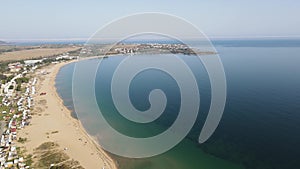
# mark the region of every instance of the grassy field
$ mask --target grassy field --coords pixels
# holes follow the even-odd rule
[[[34,150],[34,156],[35,162],[33,166],[34,167],[42,169],[52,169],[70,169],[68,168],[77,169],[83,169],[79,162],[72,159],[62,150],[61,149],[57,143],[51,142],[46,142],[42,144],[39,147]],[[51,164],[54,164],[54,166],[50,167]]]
[[[22,50],[9,52],[5,52],[0,54],[0,62],[12,61],[17,60],[32,59],[36,59],[44,57],[50,57],[48,56],[58,55],[63,53],[75,51],[81,48],[77,47],[64,47],[62,48],[39,48],[26,50]]]

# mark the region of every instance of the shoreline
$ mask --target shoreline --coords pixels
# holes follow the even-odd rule
[[[37,94],[34,96],[35,104],[33,111],[43,109],[38,116],[34,115],[32,119],[32,125],[23,130],[20,131],[20,137],[29,137],[29,141],[21,145],[25,147],[26,151],[34,155],[33,152],[36,147],[45,142],[52,141],[58,143],[67,155],[72,159],[79,161],[81,166],[88,169],[93,168],[117,169],[116,163],[85,130],[78,119],[72,118],[71,112],[63,103],[62,99],[57,92],[56,83],[56,77],[60,69],[65,65],[76,62],[77,60],[64,62],[53,65],[42,67],[41,70],[46,70],[50,74],[42,75],[37,75],[38,81],[37,93],[48,92],[46,96],[40,96]],[[37,103],[46,99],[46,105],[40,105]],[[55,134],[49,134],[54,131],[58,132]],[[39,134],[47,136],[44,138]],[[45,123],[50,125],[45,126]]]
[[[67,62],[59,67],[58,71],[55,73],[55,77],[53,81],[53,87],[55,90],[56,96],[62,106],[69,111],[69,117],[73,120],[78,123],[79,129],[89,138],[88,142],[89,140],[93,145],[94,143],[95,148],[99,151],[101,151],[105,157],[105,159],[112,163],[111,165],[111,169],[117,169],[116,163],[114,161],[102,148],[87,132],[82,125],[79,120],[73,117],[71,113],[72,113],[70,109],[67,108],[64,104],[64,102],[62,98],[60,97],[55,84],[56,84],[56,77],[61,68],[67,65],[78,61],[79,60],[75,60],[73,61]],[[94,58],[89,58],[92,59]]]
[[[80,130],[90,139],[87,140],[91,142],[90,143],[94,145],[97,150],[98,151],[104,154],[104,159],[112,163],[112,164],[109,165],[111,169],[117,169],[116,163],[114,161],[102,148],[87,132],[84,128],[79,120],[73,117],[71,113],[72,113],[70,109],[67,108],[64,104],[64,103],[63,99],[62,99],[57,91],[56,82],[56,77],[61,68],[67,65],[79,61],[77,60],[72,60],[74,61],[64,62],[58,69],[56,73],[55,71],[55,78],[53,80],[53,85],[52,85],[55,91],[55,94],[61,105],[62,106],[69,111],[69,117],[73,120],[78,124]],[[92,57],[91,59],[93,59]]]

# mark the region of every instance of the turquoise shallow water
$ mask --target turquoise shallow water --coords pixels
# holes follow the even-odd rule
[[[209,106],[210,96],[210,86],[208,82],[208,77],[203,67],[190,56],[181,56],[191,68],[200,85],[199,89],[201,96],[201,106],[197,122],[185,140],[170,151],[159,156],[143,159],[129,159],[113,156],[118,162],[121,168],[186,168],[190,169],[209,168],[259,168],[263,169],[272,168],[285,169],[300,168],[298,158],[300,154],[300,148],[298,144],[300,140],[299,132],[300,108],[300,77],[296,75],[300,74],[300,49],[297,45],[280,47],[268,44],[257,46],[256,42],[247,43],[243,42],[241,47],[233,43],[227,42],[227,45],[218,45],[217,49],[224,65],[228,87],[228,93],[225,111],[221,123],[212,137],[205,144],[197,144],[197,139]],[[144,127],[149,132],[142,132],[141,128],[136,126],[121,118],[115,109],[108,89],[111,75],[116,65],[121,61],[123,57],[107,58],[97,74],[96,86],[102,86],[95,89],[98,103],[110,124],[120,132],[137,137],[146,137],[160,132],[170,126],[175,118],[178,107],[178,88],[171,78],[161,72],[153,71],[144,72],[144,76],[137,76],[132,83],[130,92],[132,101],[136,108],[143,110],[149,106],[147,100],[148,92],[154,87],[161,87],[167,94],[169,103],[165,114],[154,123]],[[57,89],[64,101],[65,105],[72,109],[71,88],[72,72],[75,65],[71,64],[62,68],[57,77],[56,82]],[[90,129],[92,134],[94,129]]]

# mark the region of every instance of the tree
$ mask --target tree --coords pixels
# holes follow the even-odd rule
[[[21,84],[19,83],[16,88],[17,91],[21,91]]]
[[[28,83],[29,82],[29,78],[25,77],[21,77],[21,78],[16,79],[16,82],[19,84],[24,83]]]
[[[14,87],[15,86],[11,85],[10,84],[9,89],[13,89]]]

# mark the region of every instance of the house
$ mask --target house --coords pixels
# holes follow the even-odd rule
[[[14,136],[16,133],[16,128],[11,128],[11,132]]]
[[[32,86],[32,90],[31,94],[34,95],[35,93],[35,88],[36,87]]]
[[[26,67],[27,66],[35,66],[35,64],[40,63],[42,63],[43,59],[39,59],[41,60],[25,60],[24,62]]]
[[[7,168],[11,168],[13,166],[13,162],[7,162],[3,165]]]
[[[14,62],[16,63],[12,63],[8,64],[8,68],[9,68],[11,72],[19,72],[23,67],[23,65],[19,62]]]
[[[37,78],[35,77],[32,82],[32,85],[35,85],[37,81]]]
[[[55,61],[56,60],[63,60],[61,59],[71,60],[77,58],[74,56],[70,56],[67,54],[65,55],[63,55],[56,57]]]

